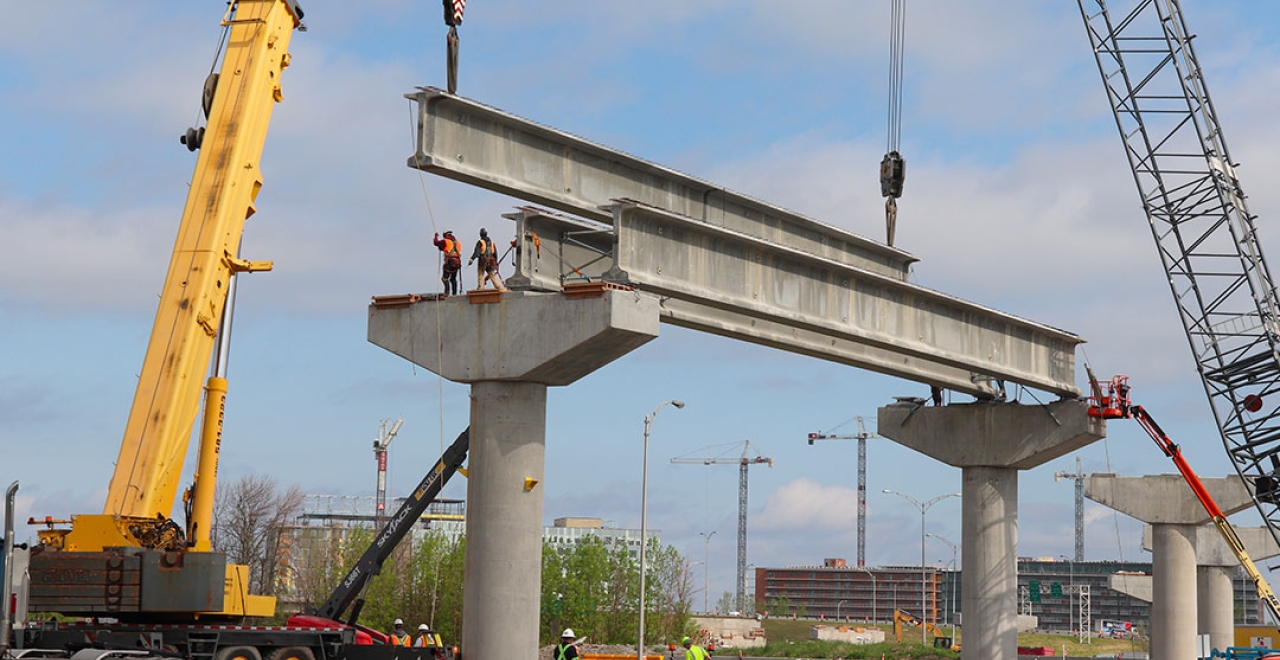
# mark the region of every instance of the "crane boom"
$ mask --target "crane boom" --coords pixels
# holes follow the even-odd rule
[[[1130,404],[1129,389],[1126,376],[1117,376],[1102,388],[1094,387],[1094,391],[1103,393],[1091,398],[1089,415],[1105,419],[1133,418],[1144,429],[1166,456],[1170,458],[1212,520],[1215,527],[1253,582],[1258,596],[1267,606],[1274,620],[1280,621],[1280,601],[1256,566],[1227,518],[1183,456],[1179,446],[1171,440],[1150,414],[1142,406]]]
[[[1077,0],[1125,151],[1205,392],[1229,457],[1251,494],[1273,538],[1280,544],[1280,405],[1264,399],[1280,389],[1280,299],[1266,263],[1259,238],[1202,73],[1178,0],[1138,0],[1126,13],[1113,17],[1105,0]]]

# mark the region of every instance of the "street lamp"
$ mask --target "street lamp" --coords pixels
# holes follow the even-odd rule
[[[957,546],[944,537],[931,533],[926,535],[944,542],[952,551],[953,555],[952,565],[953,573],[951,579],[948,615],[948,619],[951,624],[953,640],[955,636],[954,614],[955,610],[955,593],[956,573],[958,572],[957,555]]]
[[[842,599],[837,603],[836,616],[837,621],[841,620],[840,619],[840,612],[841,606],[846,603],[850,601]]]
[[[889,489],[884,489],[883,493],[897,495],[909,501],[920,510],[922,520],[921,527],[921,622],[927,622],[926,596],[925,543],[925,515],[928,509],[941,500],[951,497],[960,497],[960,493],[951,493],[938,496],[923,503],[909,495]],[[926,627],[921,625],[922,644],[926,644]]]
[[[872,603],[871,622],[878,621],[877,614],[877,597],[876,578],[874,573],[865,567],[858,567],[858,569],[866,573],[870,576],[872,584]]]
[[[645,596],[647,508],[647,460],[651,425],[654,418],[661,408],[669,404],[679,409],[684,407],[685,403],[677,400],[670,400],[660,403],[644,420],[642,482],[642,498],[639,569],[640,575],[638,660],[644,660],[645,612]]]
[[[711,539],[717,532],[713,530],[709,534],[705,532],[700,532],[700,536],[704,536],[704,605],[703,614],[709,613],[708,604],[708,592],[709,556],[709,543]]]

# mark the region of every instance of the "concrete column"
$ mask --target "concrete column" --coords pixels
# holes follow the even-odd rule
[[[538,646],[538,618],[525,616],[526,612],[539,610],[543,509],[542,487],[526,488],[526,479],[542,482],[544,469],[546,384],[490,381],[472,384],[470,467],[468,474],[466,531],[467,545],[462,639],[466,640],[467,656],[476,658],[509,657],[504,637],[513,637]],[[500,635],[485,627],[494,620],[506,622]],[[505,594],[497,599],[490,595]]]
[[[1200,566],[1197,570],[1197,588],[1199,609],[1197,629],[1199,634],[1209,634],[1211,647],[1224,651],[1234,644],[1234,599],[1231,568],[1219,566]]]
[[[970,467],[962,469],[962,547],[965,577],[961,605],[963,616],[963,648],[984,648],[988,658],[1016,658],[1017,636],[1016,624],[1017,604],[1017,470],[1010,468]]]
[[[1063,399],[1048,405],[1025,405],[1001,402],[925,406],[907,402],[879,408],[878,432],[885,437],[963,470],[962,543],[964,558],[962,592],[963,660],[1011,659],[1016,657],[1017,621],[1017,470],[1032,468],[1094,442],[1105,435],[1105,422],[1088,416],[1085,402]]]
[[[1213,605],[1198,599],[1196,560],[1205,546],[1204,534],[1217,532],[1204,524],[1211,520],[1204,508],[1181,475],[1152,475],[1141,477],[1118,477],[1112,474],[1094,474],[1085,478],[1085,496],[1150,524],[1153,581],[1150,631],[1151,657],[1172,660],[1194,660],[1197,656],[1196,635],[1201,617],[1200,608],[1211,609]],[[1200,479],[1205,489],[1223,512],[1229,514],[1250,506],[1251,498],[1239,477]]]
[[[571,298],[554,293],[510,292],[425,301],[411,295],[376,299],[370,310],[368,340],[450,380],[472,384],[466,549],[461,650],[464,657],[482,659],[534,660],[538,653],[543,504],[547,386],[567,385],[658,336],[658,306],[656,298],[630,291],[602,290],[595,295]]]
[[[1195,526],[1180,524],[1157,524],[1152,526],[1153,534],[1152,568],[1154,581],[1151,611],[1152,623],[1150,634],[1151,657],[1172,660],[1192,660],[1196,659],[1197,599],[1195,572]]]

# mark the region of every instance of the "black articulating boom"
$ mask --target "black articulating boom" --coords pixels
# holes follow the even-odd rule
[[[429,504],[434,501],[448,481],[464,462],[469,448],[469,427],[457,437],[384,527],[364,554],[339,584],[324,604],[311,613],[334,621],[343,621],[342,616],[350,607],[350,614],[345,623],[355,626],[364,603],[363,595],[372,578],[379,573],[383,564],[400,542],[418,522]]]

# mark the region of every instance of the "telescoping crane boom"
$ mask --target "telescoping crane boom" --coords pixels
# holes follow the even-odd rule
[[[1171,458],[1178,470],[1208,514],[1224,540],[1253,582],[1259,598],[1266,604],[1274,620],[1280,621],[1280,601],[1246,551],[1242,542],[1222,511],[1184,458],[1178,445],[1174,443],[1142,406],[1132,404],[1130,400],[1130,389],[1127,376],[1116,376],[1105,385],[1100,386],[1090,370],[1090,377],[1093,394],[1090,399],[1089,415],[1104,419],[1133,419],[1137,421],[1167,457]]]
[[[248,261],[238,256],[245,223],[255,211],[255,199],[263,183],[259,165],[274,104],[282,100],[281,74],[290,63],[288,48],[293,31],[301,26],[303,13],[296,0],[233,0],[221,21],[227,32],[221,70],[206,81],[203,106],[208,126],[189,130],[181,141],[199,153],[126,427],[101,515],[74,515],[69,528],[55,528],[56,520],[39,532],[40,546],[31,558],[31,609],[75,615],[133,618],[163,612],[171,621],[186,616],[269,616],[274,613],[275,599],[247,594],[247,567],[226,565],[225,555],[210,551],[213,502],[227,386],[225,371],[234,280],[237,273],[270,270],[271,261]],[[172,516],[185,458],[200,407],[202,384],[207,392],[194,485],[183,493],[187,521],[181,526]],[[217,345],[219,349],[210,378],[203,379]]]

